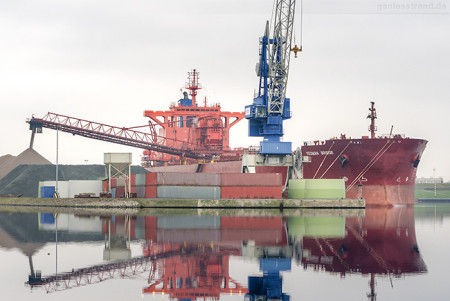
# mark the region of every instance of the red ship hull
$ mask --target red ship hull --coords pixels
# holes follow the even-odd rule
[[[364,198],[367,205],[407,205],[414,204],[414,194],[417,166],[427,143],[427,140],[403,138],[395,135],[394,138],[358,139],[340,139],[320,141],[304,145],[301,149],[302,155],[308,159],[303,165],[303,178],[308,179],[344,179],[346,184],[346,198]]]

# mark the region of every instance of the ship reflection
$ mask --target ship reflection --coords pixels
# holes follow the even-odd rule
[[[270,216],[266,217],[206,216],[85,217],[69,223],[58,222],[63,229],[59,231],[60,243],[84,240],[97,241],[99,246],[103,246],[103,262],[92,266],[80,267],[46,276],[34,271],[31,258],[43,245],[55,243],[52,222],[42,223],[42,219],[36,230],[32,230],[29,223],[13,223],[19,219],[8,220],[11,216],[3,216],[0,225],[0,247],[6,242],[17,247],[34,244],[37,248],[31,252],[27,249],[22,252],[30,258],[30,272],[28,284],[31,288],[43,287],[50,292],[85,286],[115,278],[132,278],[143,282],[142,294],[164,294],[171,299],[184,300],[207,299],[218,300],[223,295],[239,295],[246,300],[290,300],[290,291],[283,291],[283,276],[287,273],[321,272],[345,278],[347,274],[358,274],[370,277],[367,295],[370,300],[376,300],[376,278],[382,277],[397,278],[401,276],[419,274],[427,271],[416,240],[413,207],[394,208],[371,208],[366,210],[364,216],[315,216],[323,213],[319,210],[310,216]],[[241,258],[247,262],[259,263],[259,274],[250,276],[247,271],[230,270],[230,258]],[[130,244],[141,242],[142,254],[131,254]],[[26,225],[30,236],[20,229],[21,225]],[[304,267],[292,270],[292,265]],[[248,282],[241,280],[243,276],[248,277]],[[84,230],[77,234],[75,228]]]
[[[331,233],[327,238],[327,235],[312,236],[306,235],[302,238],[302,263],[305,270],[311,268],[315,271],[325,271],[345,277],[347,273],[357,273],[370,276],[368,297],[370,301],[376,299],[376,277],[382,277],[397,278],[404,276],[428,272],[420,253],[416,239],[413,207],[402,207],[400,208],[371,208],[366,211],[364,218],[350,217],[345,219],[345,236],[340,237]]]

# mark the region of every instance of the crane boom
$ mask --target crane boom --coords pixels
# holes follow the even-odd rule
[[[273,34],[273,42],[270,52],[270,61],[272,64],[272,73],[271,82],[268,90],[269,94],[268,107],[268,114],[277,113],[282,114],[288,78],[291,46],[295,8],[295,0],[275,0],[277,1],[275,13],[275,18]]]
[[[249,136],[259,137],[263,137],[263,141],[260,142],[260,154],[275,155],[285,155],[292,154],[292,143],[279,141],[284,134],[283,127],[283,121],[291,118],[290,103],[290,99],[286,97],[286,90],[288,78],[292,37],[295,11],[295,0],[275,0],[274,23],[272,35],[269,32],[269,22],[267,21],[264,35],[260,40],[259,62],[256,69],[259,80],[259,88],[258,93],[254,99],[252,104],[245,107],[245,116],[249,121]],[[293,51],[302,51],[297,46]]]

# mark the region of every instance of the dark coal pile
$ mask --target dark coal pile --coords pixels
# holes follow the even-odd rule
[[[24,197],[38,197],[38,193],[39,181],[54,181],[56,177],[56,165],[20,165],[15,168],[0,180],[0,195],[21,195]],[[105,165],[59,165],[59,175],[58,177],[60,181],[77,180],[93,180],[105,178]],[[139,166],[132,166],[131,171],[134,173],[146,173],[145,169]]]

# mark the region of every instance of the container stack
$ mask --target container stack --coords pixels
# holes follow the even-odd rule
[[[230,173],[230,174],[221,174],[221,199],[280,199],[282,196],[282,177],[280,173],[273,174],[265,173]]]
[[[177,173],[159,172],[157,173],[151,173],[131,175],[130,179],[131,183],[131,192],[136,194],[137,198],[155,198],[178,199],[280,199],[282,196],[282,178],[281,174],[247,174],[233,173],[224,174],[214,173]],[[124,193],[125,183],[121,183],[117,180],[116,185],[112,182],[111,194],[115,197],[122,197]]]
[[[160,198],[193,199],[220,199],[220,185],[221,179],[220,174],[198,173],[157,173],[157,197]]]
[[[261,246],[267,246],[286,245],[286,229],[282,217],[238,217],[216,216],[188,216],[175,215],[171,216],[144,216],[145,238],[148,241],[158,242],[160,249],[167,243],[167,247],[172,243],[196,243],[201,242],[206,243],[215,242],[222,242],[228,244],[240,244],[244,241],[251,241],[255,244]],[[158,248],[152,250],[158,252]]]

